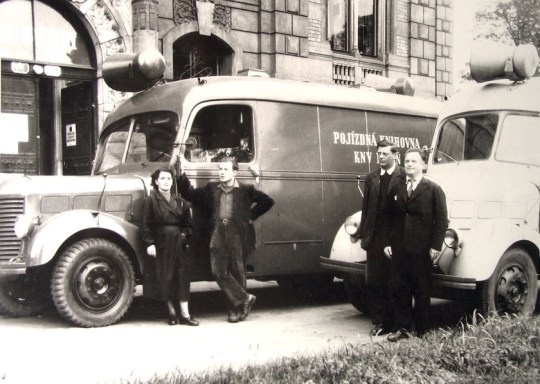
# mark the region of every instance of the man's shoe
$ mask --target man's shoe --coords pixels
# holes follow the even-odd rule
[[[383,324],[381,323],[377,323],[371,330],[369,334],[374,337],[377,336],[381,336],[387,334],[391,332],[391,329]]]
[[[256,296],[249,294],[247,299],[241,306],[241,312],[239,318],[242,321],[246,319],[250,313],[251,308],[253,304],[254,304],[256,300]]]
[[[388,341],[392,342],[396,342],[403,339],[407,339],[411,337],[410,336],[409,332],[404,329],[400,329],[395,332],[389,334],[387,338]]]
[[[240,316],[236,310],[230,310],[228,316],[228,322],[232,323],[236,323],[240,321]]]

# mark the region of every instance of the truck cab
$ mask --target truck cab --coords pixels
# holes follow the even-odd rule
[[[444,106],[439,117],[428,160],[426,176],[440,185],[446,194],[449,224],[440,259],[433,268],[433,296],[465,300],[483,313],[533,313],[535,308],[539,283],[540,259],[539,255],[540,243],[539,225],[540,211],[540,158],[537,153],[540,142],[540,106],[537,97],[540,91],[540,78],[538,74],[538,53],[532,45],[506,49],[485,42],[474,50],[471,59],[471,75],[478,82],[456,93]],[[350,300],[360,311],[365,311],[365,253],[359,246],[357,231],[361,214],[356,213],[347,219],[335,237],[330,258],[321,258],[321,266],[344,278]]]

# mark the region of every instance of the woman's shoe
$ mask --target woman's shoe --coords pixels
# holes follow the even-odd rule
[[[168,323],[170,325],[177,325],[179,322],[179,320],[176,314],[171,314],[173,313],[169,314],[169,318]]]
[[[185,317],[181,315],[179,317],[179,324],[187,325],[192,326],[197,326],[199,325],[199,321],[198,321],[191,316],[189,317]]]

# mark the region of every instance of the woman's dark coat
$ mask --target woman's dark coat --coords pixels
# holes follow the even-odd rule
[[[153,190],[145,201],[143,216],[143,242],[145,247],[156,245],[156,258],[146,256],[144,270],[144,296],[160,300],[176,300],[182,283],[186,284],[188,282],[174,281],[172,279],[180,280],[180,277],[189,278],[189,274],[181,273],[181,268],[189,269],[187,265],[181,265],[188,262],[185,245],[187,240],[192,235],[192,225],[191,214],[187,202],[178,196],[172,195],[171,203],[174,199],[175,204],[169,203],[160,192]]]

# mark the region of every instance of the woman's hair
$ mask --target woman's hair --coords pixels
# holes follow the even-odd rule
[[[158,169],[151,174],[151,186],[152,186],[154,190],[158,190],[158,187],[156,182],[159,177],[160,173],[163,172],[169,173],[172,176],[170,177],[174,177],[174,176],[171,170],[167,168],[161,168],[159,169]]]

